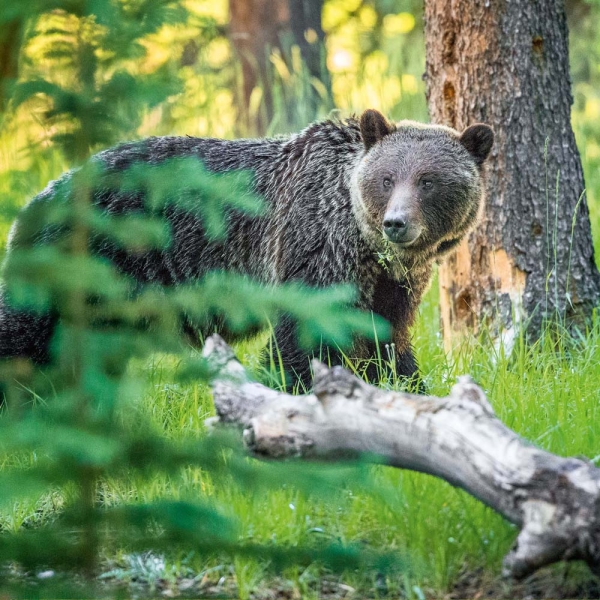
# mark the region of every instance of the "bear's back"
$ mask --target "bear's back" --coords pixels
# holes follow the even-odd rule
[[[104,238],[95,245],[95,252],[109,259],[123,272],[143,283],[175,284],[200,277],[209,270],[226,269],[241,272],[268,282],[299,279],[314,285],[330,282],[339,262],[338,254],[349,254],[344,262],[354,260],[354,239],[358,234],[354,227],[347,184],[349,168],[362,147],[357,122],[352,120],[345,122],[328,121],[311,125],[299,134],[281,138],[229,140],[183,136],[153,137],[120,145],[96,154],[92,160],[100,163],[106,177],[125,172],[135,164],[158,165],[170,159],[197,157],[210,172],[223,173],[242,169],[252,171],[253,189],[265,199],[268,211],[261,217],[252,217],[236,211],[228,216],[226,239],[209,241],[200,216],[172,205],[164,207],[163,215],[171,224],[172,242],[166,249],[132,253]],[[141,190],[122,192],[101,184],[93,193],[94,203],[112,216],[147,211],[145,193]],[[33,233],[20,231],[18,226],[12,235],[11,247],[53,242],[61,234],[56,228],[46,227]],[[25,207],[24,214],[31,213],[54,197],[56,191],[72,177],[71,171],[51,184]],[[346,273],[340,269],[336,280],[346,280]]]

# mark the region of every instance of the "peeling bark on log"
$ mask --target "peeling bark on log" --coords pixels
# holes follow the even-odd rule
[[[465,490],[518,526],[521,531],[513,548],[504,561],[504,575],[521,578],[544,566],[560,560],[583,560],[600,575],[600,469],[581,459],[559,457],[533,446],[504,425],[497,419],[483,391],[468,377],[461,377],[448,397],[419,396],[379,389],[367,384],[339,366],[330,369],[315,360],[314,394],[294,396],[272,390],[251,380],[231,350],[219,336],[215,335],[207,340],[204,353],[214,373],[212,388],[219,421],[244,426],[244,440],[254,453],[275,458],[293,457],[331,459],[342,456],[376,455],[392,466],[431,474]]]

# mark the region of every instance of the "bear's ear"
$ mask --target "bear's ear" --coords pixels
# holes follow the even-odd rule
[[[388,122],[386,118],[379,112],[370,108],[362,114],[360,120],[360,131],[365,148],[368,151],[374,144],[382,139],[387,135],[394,131],[394,126]]]
[[[459,139],[461,143],[471,155],[478,166],[481,166],[487,158],[493,145],[494,137],[493,129],[485,124],[474,124],[463,131]]]

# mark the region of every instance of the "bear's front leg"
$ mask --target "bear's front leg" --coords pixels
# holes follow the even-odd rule
[[[423,384],[420,379],[418,367],[411,344],[406,342],[404,337],[396,331],[391,340],[401,340],[402,346],[397,345],[395,341],[375,343],[373,340],[362,343],[365,348],[366,367],[364,372],[366,378],[369,383],[376,385],[386,381],[392,381],[397,378],[404,380],[409,383],[410,388],[420,393],[424,392]]]
[[[319,347],[310,349],[302,348],[298,341],[297,326],[293,319],[286,315],[279,320],[274,331],[274,340],[272,356],[268,356],[267,360],[272,362],[277,370],[282,365],[286,378],[286,387],[287,391],[307,392],[312,389],[312,381],[311,360],[315,358],[330,366],[343,365],[343,357],[341,351],[336,347],[323,344]]]
[[[266,361],[274,365],[278,375],[280,375],[279,371],[282,367],[285,374],[285,387],[288,392],[299,391],[308,391],[312,386],[310,364],[311,355],[306,351],[302,349],[298,341],[297,326],[294,320],[289,315],[284,315],[279,320],[273,333],[272,355],[266,357]]]
[[[390,323],[392,329],[390,341],[377,343],[372,341],[366,343],[366,351],[363,355],[368,361],[366,375],[369,382],[376,384],[384,380],[392,381],[397,377],[407,380],[413,390],[424,393],[424,385],[420,381],[417,363],[412,349],[410,329],[414,323],[424,286],[412,281],[399,281],[391,277],[389,273],[381,273],[375,284],[372,296],[365,298],[364,303],[374,312]],[[425,273],[423,280],[428,281]]]

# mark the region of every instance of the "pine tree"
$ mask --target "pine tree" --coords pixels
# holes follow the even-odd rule
[[[283,312],[298,319],[300,339],[307,346],[323,341],[349,342],[353,332],[372,333],[372,317],[346,308],[353,301],[353,289],[342,287],[314,292],[295,284],[269,289],[238,275],[215,272],[193,285],[167,289],[150,286],[138,290],[131,281],[90,251],[91,240],[100,238],[132,252],[168,245],[171,234],[160,212],[171,200],[201,195],[203,203],[189,203],[188,209],[199,213],[211,237],[224,235],[224,218],[229,210],[261,211],[261,200],[248,192],[248,173],[209,174],[195,158],[178,159],[151,166],[135,164],[116,179],[104,172],[97,161],[85,161],[91,151],[135,132],[146,109],[156,106],[177,89],[177,76],[164,71],[142,75],[129,68],[131,59],[143,59],[143,36],[186,18],[178,2],[166,0],[40,1],[0,10],[0,21],[17,18],[28,24],[29,39],[43,31],[52,39],[46,57],[73,74],[63,79],[37,72],[33,78],[23,77],[14,88],[13,107],[42,93],[49,106],[44,117],[54,130],[52,141],[79,167],[55,186],[53,197],[42,205],[32,205],[20,215],[24,236],[50,228],[54,233],[43,243],[33,243],[8,255],[2,276],[5,292],[15,306],[43,314],[51,307],[60,315],[60,324],[52,342],[52,362],[41,378],[26,360],[2,365],[7,400],[0,421],[0,457],[6,466],[0,473],[0,505],[59,488],[66,499],[55,520],[30,529],[0,535],[0,565],[15,564],[32,573],[48,568],[96,575],[101,551],[114,547],[132,551],[189,548],[201,553],[224,553],[268,558],[280,565],[320,559],[339,569],[360,562],[366,555],[334,544],[324,549],[267,546],[241,541],[218,505],[202,497],[194,501],[126,502],[108,509],[98,502],[98,487],[106,478],[149,477],[157,473],[174,473],[185,467],[198,467],[216,477],[226,477],[247,488],[278,485],[284,480],[279,469],[257,469],[244,459],[236,442],[224,435],[188,437],[172,441],[145,423],[133,423],[129,407],[135,376],[125,368],[130,360],[161,352],[180,357],[179,379],[207,380],[211,375],[202,359],[191,353],[178,323],[181,313],[198,322],[218,313],[232,330],[242,331],[274,323]],[[108,215],[95,206],[92,193],[100,185],[126,190],[148,188],[148,215]],[[293,476],[288,468],[285,478],[312,490],[320,484],[317,474]],[[0,573],[0,586],[9,591],[14,582],[3,569]],[[30,391],[21,384],[26,380],[36,389],[37,401],[32,409]],[[66,593],[64,586],[46,591],[55,595]],[[13,589],[28,589],[26,580]]]

